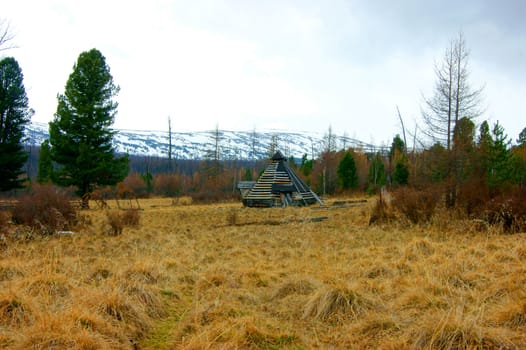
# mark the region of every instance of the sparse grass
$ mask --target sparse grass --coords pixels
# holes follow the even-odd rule
[[[108,235],[111,229],[106,210],[92,209],[84,212],[84,225],[69,236],[36,236],[30,241],[13,241],[0,250],[0,348],[153,349],[305,349],[318,348],[449,349],[526,349],[526,234],[499,235],[490,229],[482,231],[470,229],[466,222],[445,224],[436,216],[423,226],[413,223],[409,229],[396,224],[369,225],[374,201],[362,205],[315,210],[311,208],[259,209],[242,208],[240,203],[208,205],[173,205],[171,199],[153,198],[141,200],[140,223],[126,227],[121,235]],[[320,223],[308,220],[322,215],[329,217]],[[119,217],[129,211],[118,211]]]

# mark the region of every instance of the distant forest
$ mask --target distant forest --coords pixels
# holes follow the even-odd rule
[[[144,174],[148,173],[155,175],[166,173],[174,173],[176,172],[191,176],[194,172],[199,172],[201,166],[207,160],[185,159],[174,159],[170,160],[165,157],[129,155],[129,172],[132,173]],[[29,178],[33,180],[36,178],[38,171],[38,159],[40,146],[25,146],[25,150],[29,156],[25,164],[24,169]],[[226,160],[221,162],[228,168],[236,167],[237,168],[255,168],[259,166],[262,170],[266,160],[257,161],[249,160]]]

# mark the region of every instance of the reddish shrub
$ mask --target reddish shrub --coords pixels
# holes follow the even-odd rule
[[[373,208],[369,221],[369,225],[377,224],[388,223],[394,220],[395,216],[392,210],[383,197],[380,197]]]
[[[469,217],[477,216],[483,211],[486,204],[490,199],[490,195],[486,185],[479,179],[473,180],[460,186],[458,191],[457,202],[458,206],[464,210]]]
[[[135,173],[130,173],[124,180],[122,183],[126,189],[127,189],[136,196],[140,198],[144,198],[149,195],[147,185],[144,180],[139,174]]]
[[[30,193],[22,196],[18,201],[13,210],[12,215],[13,221],[18,224],[23,224],[31,227],[43,234],[49,234],[59,230],[69,229],[76,221],[76,213],[70,201],[71,198],[61,189],[51,185],[34,185]]]
[[[154,177],[153,184],[154,190],[156,194],[160,195],[169,196],[173,197],[179,195],[180,191],[180,180],[178,174],[159,174]]]
[[[522,188],[512,192],[512,193],[501,195],[487,202],[483,213],[483,217],[488,223],[502,225],[503,231],[507,233],[526,232],[526,189]]]
[[[393,192],[393,202],[392,200],[393,207],[397,210],[413,223],[424,223],[429,221],[434,213],[438,202],[440,198],[439,192],[433,188],[429,188],[425,190],[419,190],[407,187],[402,187]]]

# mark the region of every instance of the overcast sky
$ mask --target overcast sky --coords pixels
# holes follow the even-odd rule
[[[413,0],[326,0],[267,0],[263,1],[195,0],[97,0],[83,1],[53,0],[0,0],[0,18],[10,22],[18,48],[2,53],[15,57],[21,66],[31,107],[35,110],[34,121],[49,122],[56,110],[58,93],[63,93],[65,84],[80,53],[96,47],[105,56],[115,81],[120,87],[118,115],[114,126],[118,128],[146,130],[166,130],[171,116],[173,129],[179,131],[201,131],[215,128],[235,130],[264,130],[272,128],[291,131],[317,131],[324,134],[331,125],[334,133],[353,137],[378,144],[387,143],[401,130],[396,111],[398,105],[408,129],[413,129],[421,114],[422,95],[430,95],[435,81],[434,62],[441,59],[449,42],[463,32],[470,54],[470,80],[473,87],[485,86],[485,118],[493,123],[499,120],[513,141],[526,125],[525,101],[526,91],[526,1],[450,0],[429,1]]]

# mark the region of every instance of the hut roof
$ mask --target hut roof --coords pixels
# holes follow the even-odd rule
[[[286,159],[279,150],[272,157],[270,163],[257,181],[250,190],[243,198],[244,205],[252,207],[266,207],[285,206],[292,205],[297,206],[310,205],[316,203],[323,204],[319,198],[308,186],[305,182],[301,180],[289,166]]]

